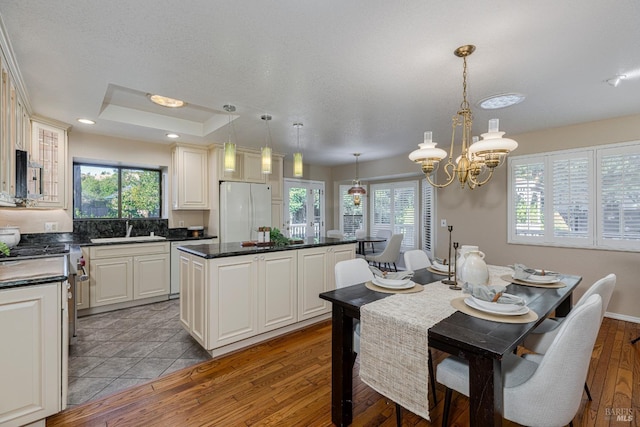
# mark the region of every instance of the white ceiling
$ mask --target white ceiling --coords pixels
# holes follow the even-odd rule
[[[522,104],[488,113],[474,106],[474,134],[485,132],[488,118],[497,117],[508,135],[576,123],[640,113],[640,3],[636,0],[509,0],[447,1],[425,0],[388,1],[370,0],[251,0],[229,1],[195,0],[0,0],[0,10],[34,113],[71,124],[88,132],[166,143],[166,131],[180,132],[180,141],[203,144],[226,141],[228,134],[223,104],[235,104],[239,117],[234,121],[238,146],[263,146],[267,129],[260,115],[273,115],[270,125],[274,151],[289,154],[296,150],[295,122],[303,122],[300,140],[306,163],[333,165],[353,162],[352,152],[361,152],[364,161],[410,153],[420,143],[424,130],[432,130],[436,141],[448,146],[451,118],[461,102],[462,62],[452,51],[462,44],[476,44],[477,50],[468,60],[468,95],[472,104],[490,95],[515,91],[528,96]],[[185,100],[193,110],[178,112],[182,119],[157,117],[168,109],[146,103],[147,92]],[[628,75],[616,89],[603,81],[618,74]],[[80,116],[97,120],[91,128],[76,122]]]

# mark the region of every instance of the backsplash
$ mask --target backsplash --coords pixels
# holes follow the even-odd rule
[[[124,237],[127,231],[126,228],[127,220],[132,227],[131,236],[147,236],[153,233],[159,236],[168,236],[169,231],[167,219],[102,219],[98,220],[94,219],[92,220],[73,220],[73,233],[77,235],[86,236],[87,238],[110,237]]]

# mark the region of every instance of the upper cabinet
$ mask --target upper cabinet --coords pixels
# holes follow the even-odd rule
[[[236,181],[258,183],[269,183],[272,187],[272,198],[282,200],[283,166],[283,156],[278,154],[272,154],[272,174],[262,174],[261,169],[261,152],[238,148],[236,152],[236,166],[235,171],[225,171],[224,166],[224,152],[222,146],[216,146],[213,151],[216,158],[216,164],[218,171],[218,181]]]
[[[27,171],[27,185],[28,197],[36,201],[36,207],[53,208],[66,208],[66,182],[68,141],[67,136],[67,129],[65,125],[55,123],[38,118],[32,120],[31,135],[31,147],[29,151],[29,159]]]
[[[199,147],[184,145],[176,145],[173,150],[173,178],[172,182],[173,196],[172,206],[174,210],[206,210],[210,208],[208,182],[209,178],[208,169],[208,149],[205,147]]]

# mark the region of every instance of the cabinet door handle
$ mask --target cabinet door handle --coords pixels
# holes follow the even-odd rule
[[[258,256],[255,256],[254,259],[254,261],[258,261]]]

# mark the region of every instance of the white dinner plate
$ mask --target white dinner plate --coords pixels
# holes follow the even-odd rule
[[[556,283],[560,281],[559,277],[555,275],[531,275],[525,279],[518,279],[526,282],[538,284],[551,284]]]
[[[378,286],[389,289],[394,289],[398,290],[414,288],[415,284],[414,282],[410,280],[406,283],[402,285],[395,285],[391,286],[387,284],[383,283],[379,281],[374,277],[371,282]]]
[[[517,304],[509,303],[500,303],[487,301],[471,296],[475,304],[486,309],[504,313],[519,311],[525,306]]]
[[[508,312],[492,310],[492,309],[485,308],[477,304],[472,297],[468,297],[463,300],[469,307],[491,314],[501,315],[508,316],[514,316],[527,314],[529,312],[529,308],[527,306],[523,306],[520,310]]]
[[[448,273],[448,268],[450,268],[446,265],[442,265],[437,263],[432,263],[431,267],[435,270],[442,272]]]

